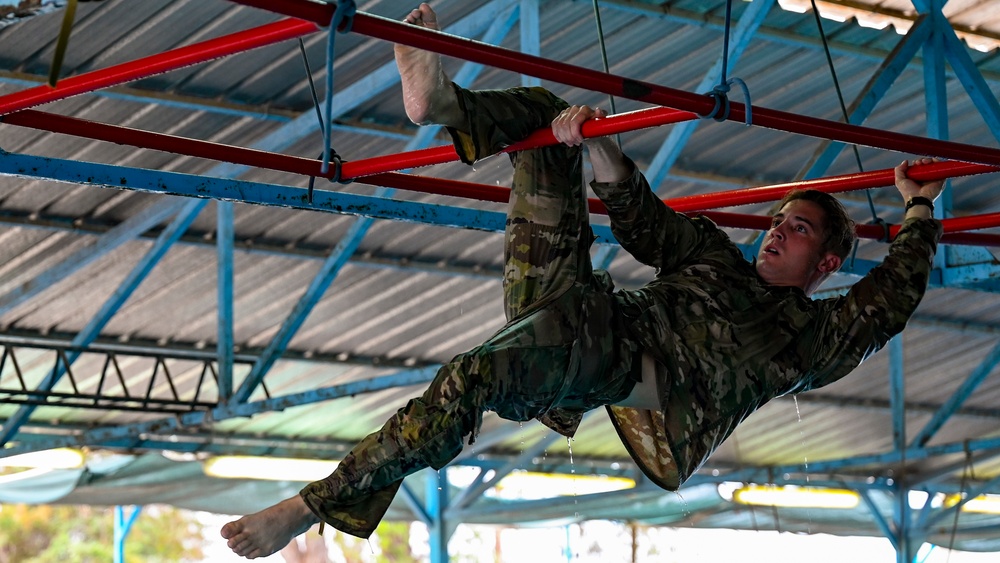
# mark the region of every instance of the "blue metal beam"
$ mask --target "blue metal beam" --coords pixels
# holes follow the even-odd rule
[[[339,273],[343,266],[354,253],[373,222],[371,218],[363,218],[355,221],[348,229],[344,236],[336,245],[290,313],[233,396],[234,402],[243,403],[248,401],[274,363],[281,357],[293,337]]]
[[[930,18],[920,17],[867,82],[848,110],[848,123],[860,125],[869,117],[877,104],[907,67],[928,38],[933,28]],[[844,147],[844,143],[823,140],[811,160],[805,166],[798,176],[807,180],[823,176]]]
[[[408,485],[405,480],[401,485],[399,490],[404,500],[413,512],[416,517],[420,522],[429,527],[433,525],[432,519],[425,507],[421,504],[420,500]]]
[[[453,500],[449,509],[462,509],[473,502],[486,491],[494,487],[504,478],[516,469],[529,465],[530,461],[563,436],[554,432],[549,432],[530,447],[521,452],[521,454],[512,459],[500,468],[494,470],[492,477],[487,481],[484,476],[487,472],[483,471],[474,483],[462,491],[460,495]]]
[[[895,550],[899,550],[899,543],[895,533],[871,497],[871,491],[865,490],[857,490],[857,492],[870,511],[873,519],[881,532],[890,542]]]
[[[965,442],[944,444],[917,448],[911,447],[904,450],[875,454],[870,454],[832,460],[810,461],[806,464],[799,464],[770,467],[767,471],[771,474],[788,474],[811,473],[815,474],[832,473],[862,466],[899,464],[904,460],[912,462],[934,457],[959,453],[969,449],[975,451],[1000,449],[1000,436],[970,440]],[[742,481],[759,481],[766,478],[767,474],[761,474],[762,468],[736,470],[723,475],[725,480]]]
[[[954,392],[914,438],[910,445],[912,447],[923,447],[972,394],[993,370],[1000,361],[1000,344],[997,344],[990,350],[982,361],[969,375],[958,389]]]
[[[0,458],[47,449],[94,444],[125,438],[132,438],[144,433],[174,432],[180,429],[228,419],[246,417],[268,412],[281,411],[288,408],[404,386],[425,384],[431,381],[439,366],[431,366],[420,369],[400,372],[392,375],[385,376],[247,403],[223,405],[209,411],[199,411],[148,421],[117,426],[92,429],[74,435],[56,437],[50,440],[33,441],[12,448],[0,449]]]
[[[949,27],[945,29],[939,29],[943,44],[944,53],[953,70],[996,139],[1000,140],[1000,104],[969,54],[966,46],[956,36],[953,28]]]
[[[186,231],[203,207],[207,204],[207,200],[188,200],[184,204],[179,214],[159,236],[152,246],[88,323],[71,342],[71,346],[83,348],[90,345],[97,338],[104,327],[151,271],[177,239]],[[28,419],[36,407],[30,404],[22,407],[8,419],[0,432],[0,447],[7,443]],[[46,377],[38,386],[39,390],[50,391],[65,373],[68,366],[61,366]],[[80,352],[72,351],[67,354],[68,361],[71,366],[79,356]]]
[[[53,180],[76,184],[163,194],[260,204],[264,205],[416,222],[420,223],[503,232],[505,218],[503,213],[448,206],[418,203],[321,190],[316,190],[313,201],[309,203],[305,188],[167,172],[71,161],[35,156],[0,153],[0,174]]]

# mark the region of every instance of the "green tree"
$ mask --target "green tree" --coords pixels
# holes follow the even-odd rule
[[[0,563],[105,563],[113,559],[114,543],[114,509],[110,507],[55,505],[7,505],[0,506]],[[136,521],[125,543],[125,556],[127,561],[140,561],[151,563],[202,558],[202,526],[189,514],[171,507],[153,506],[145,508]]]

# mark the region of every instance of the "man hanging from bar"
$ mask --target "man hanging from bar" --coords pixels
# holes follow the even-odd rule
[[[918,183],[906,177],[907,161],[896,167],[896,186],[905,205],[905,220],[885,260],[841,297],[812,301],[808,296],[841,265],[854,243],[854,224],[836,199],[819,191],[795,191],[782,200],[754,263],[748,263],[728,237],[709,220],[676,214],[655,197],[641,173],[610,138],[583,139],[582,123],[606,116],[601,110],[567,104],[540,87],[474,92],[455,86],[444,76],[439,55],[398,44],[395,48],[407,114],[416,123],[446,125],[464,162],[471,164],[549,125],[562,144],[510,154],[514,175],[505,236],[504,302],[508,323],[490,339],[442,367],[423,396],[411,400],[378,431],[363,439],[327,478],[307,485],[299,495],[225,525],[221,533],[235,553],[253,559],[279,550],[318,521],[359,537],[369,537],[383,516],[405,476],[427,467],[442,468],[475,439],[486,409],[513,421],[538,420],[565,436],[573,436],[584,412],[605,405],[627,450],[649,479],[666,489],[677,490],[746,417],[774,397],[813,389],[841,379],[902,329],[924,294],[942,224],[930,215],[943,182]],[[589,251],[592,241],[583,180],[582,145],[587,147],[594,177],[592,188],[607,206],[614,235],[632,257],[657,269],[656,279],[638,290],[615,292],[608,272],[592,270]],[[436,14],[425,3],[405,17],[408,23],[437,30]]]

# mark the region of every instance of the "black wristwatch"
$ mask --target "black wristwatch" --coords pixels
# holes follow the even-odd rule
[[[909,198],[905,205],[905,210],[907,211],[913,207],[919,205],[927,206],[933,214],[934,208],[933,202],[931,199],[921,196],[916,196]]]

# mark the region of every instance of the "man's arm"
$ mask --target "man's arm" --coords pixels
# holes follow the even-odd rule
[[[582,127],[588,120],[607,117],[605,111],[585,106],[570,106],[552,121],[552,131],[557,140],[569,146],[585,145],[588,151],[594,177],[592,187],[607,208],[613,233],[623,248],[636,259],[663,272],[671,270],[689,259],[691,255],[703,252],[708,240],[729,240],[711,222],[703,219],[693,220],[670,209],[658,199],[632,161],[624,155],[613,139],[606,137],[584,139]]]
[[[904,162],[895,168],[895,184],[906,205],[905,219],[883,262],[855,284],[845,296],[825,301],[822,307],[827,311],[810,337],[802,341],[801,357],[812,373],[809,379],[796,384],[795,392],[821,387],[838,380],[879,349],[892,337],[903,329],[925,294],[932,268],[932,262],[942,230],[940,221],[932,221],[932,210],[929,205],[942,191],[943,181],[919,183],[905,176],[911,164],[928,164],[933,159],[920,159],[911,163]],[[910,204],[913,198],[926,198],[927,202]]]
[[[943,189],[944,180],[923,183],[919,183],[907,177],[907,169],[914,164],[927,164],[937,161],[931,158],[923,158],[911,162],[904,161],[895,168],[895,184],[900,193],[907,208],[904,219],[917,218],[932,218],[932,210],[930,206],[918,203],[920,199],[914,200],[912,198],[924,198],[932,203],[940,194]]]
[[[586,145],[589,154],[595,181],[602,183],[620,183],[633,174],[632,164],[625,156],[618,145],[609,137],[604,137],[585,139],[582,132],[582,125],[592,118],[603,118],[607,116],[606,112],[599,108],[592,108],[585,106],[570,106],[552,121],[552,131],[557,140],[569,146]]]

